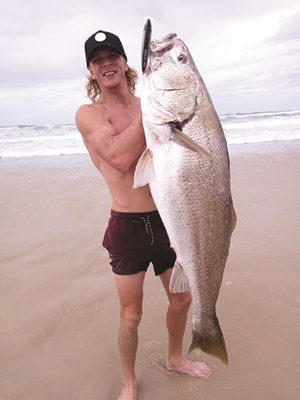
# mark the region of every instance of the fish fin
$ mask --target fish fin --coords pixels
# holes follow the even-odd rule
[[[170,292],[175,293],[181,293],[190,290],[190,287],[187,275],[185,273],[180,263],[176,260],[171,277],[169,287]]]
[[[175,133],[175,134],[172,140],[178,144],[194,151],[202,155],[209,157],[209,155],[205,149],[204,149],[197,143],[187,135],[180,130],[175,126],[171,124],[172,129]]]
[[[235,228],[237,221],[237,217],[232,203],[231,208],[231,235],[232,233]]]
[[[146,149],[142,154],[137,164],[135,169],[133,185],[133,189],[143,186],[147,184],[154,178],[155,178],[155,173],[153,164],[152,155],[149,149]]]
[[[217,317],[215,316],[213,328],[214,332],[210,331],[210,332],[206,334],[202,334],[193,330],[192,335],[192,339],[191,343],[189,347],[188,354],[195,349],[200,348],[204,352],[215,357],[219,358],[224,364],[228,365],[228,357],[225,343],[223,335]]]

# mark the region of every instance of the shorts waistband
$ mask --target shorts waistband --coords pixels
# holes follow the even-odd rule
[[[111,210],[111,216],[119,218],[128,219],[140,218],[144,217],[144,218],[148,216],[149,217],[159,217],[159,215],[158,210],[151,211],[147,212],[129,213],[125,212],[120,212],[113,210]]]

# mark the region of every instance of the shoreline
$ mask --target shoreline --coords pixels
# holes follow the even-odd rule
[[[285,150],[289,150],[300,147],[300,139],[295,139],[291,140],[279,140],[260,142],[247,143],[243,143],[227,144],[229,151],[230,155],[234,156],[238,154],[243,154],[248,152],[252,153],[273,152]],[[64,154],[42,155],[22,156],[6,157],[0,156],[0,162],[7,160],[24,160],[24,162],[27,160],[39,160],[51,158],[65,158],[74,157],[83,158],[89,155],[86,151],[85,153]]]

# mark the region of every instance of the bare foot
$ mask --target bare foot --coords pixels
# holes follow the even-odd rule
[[[117,399],[120,400],[137,400],[137,383],[135,382],[136,383],[124,384],[124,385],[119,398]]]
[[[193,377],[198,378],[204,379],[208,379],[211,376],[212,372],[211,368],[206,365],[205,363],[201,362],[191,361],[186,359],[182,359],[176,362],[166,362],[166,367],[169,371],[173,371]]]

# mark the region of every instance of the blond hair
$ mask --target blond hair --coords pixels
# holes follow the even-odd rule
[[[97,101],[100,97],[101,94],[101,90],[99,85],[96,79],[93,79],[90,75],[86,84],[86,87],[87,95],[93,102]],[[135,93],[135,89],[138,78],[138,75],[137,71],[132,68],[129,67],[125,74],[127,80],[129,92],[133,94]]]

